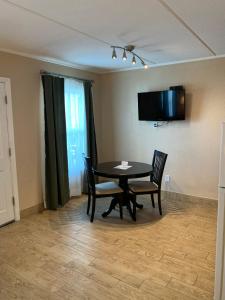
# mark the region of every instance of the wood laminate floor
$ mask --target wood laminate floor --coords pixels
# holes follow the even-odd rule
[[[86,197],[71,200],[64,208],[57,211],[48,211],[25,218],[19,222],[0,228],[0,300],[15,299],[97,299],[143,299],[154,300],[158,299],[173,300],[213,299],[215,246],[216,234],[216,202],[205,200],[196,202],[191,198],[184,199],[167,197],[163,204],[164,215],[160,218],[157,207],[153,209],[149,198],[145,196],[139,196],[139,202],[144,202],[145,208],[137,211],[137,223],[132,222],[124,207],[124,220],[119,220],[119,213],[116,209],[108,218],[104,219],[100,215],[108,205],[109,199],[98,199],[96,217],[92,225],[86,215]]]

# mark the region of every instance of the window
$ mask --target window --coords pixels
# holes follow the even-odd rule
[[[84,87],[83,83],[74,79],[65,79],[65,107],[66,119],[67,141],[67,145],[68,167],[69,176],[70,196],[76,196],[81,195],[82,191],[83,181],[84,168],[83,157],[83,153],[87,154],[87,145],[86,122],[85,104],[84,91]]]

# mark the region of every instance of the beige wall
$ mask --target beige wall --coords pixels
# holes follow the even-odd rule
[[[100,131],[99,100],[99,77],[91,73],[57,65],[43,62],[15,55],[0,52],[0,77],[5,77],[11,79],[13,110],[14,128],[16,152],[18,180],[19,195],[20,201],[20,209],[22,210],[36,205],[42,201],[41,176],[41,164],[40,141],[40,70],[44,70],[52,72],[95,80],[94,89],[94,105],[96,116],[96,124],[97,138],[101,135]]]
[[[167,187],[163,186],[163,189],[191,195],[217,199],[218,170],[219,160],[220,127],[221,121],[225,120],[225,59],[203,61],[148,69],[107,74],[101,76],[102,119],[102,153],[101,160],[105,161],[113,159],[120,160],[133,160],[151,163],[153,150],[158,149],[168,153],[168,159],[164,174],[171,174],[172,181]],[[153,128],[153,122],[138,121],[137,92],[165,89],[173,85],[183,85],[186,90],[187,120],[172,122],[160,128]]]

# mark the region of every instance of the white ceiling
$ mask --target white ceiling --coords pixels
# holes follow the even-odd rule
[[[125,62],[120,59],[112,60],[110,45],[124,46],[133,43],[136,47],[135,52],[146,60],[149,65],[168,63],[214,56],[225,55],[225,0],[219,0],[99,0],[0,0],[0,49],[23,53],[49,59],[53,59],[98,72],[103,72],[122,69],[133,68],[129,60]],[[136,67],[142,67],[138,63]]]

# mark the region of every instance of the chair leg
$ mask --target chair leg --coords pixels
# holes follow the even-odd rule
[[[96,200],[95,196],[92,196],[92,210],[90,222],[91,221],[92,223],[94,219],[95,209]]]
[[[123,208],[122,201],[122,197],[120,197],[119,200],[119,205],[120,215],[120,219],[123,219]]]
[[[136,216],[134,216],[131,206],[130,200],[129,202],[128,200],[127,207],[128,211],[131,217],[135,222],[136,220]]]
[[[160,215],[162,215],[162,211],[161,202],[161,191],[159,191],[158,194],[158,204]]]
[[[154,194],[151,194],[151,199],[153,208],[155,208],[154,198]]]
[[[91,196],[90,192],[88,190],[88,197],[87,210],[87,215],[88,215],[90,210]]]
[[[132,200],[133,204],[133,218],[135,222],[136,220],[136,209],[137,205],[136,204],[136,194],[133,198],[133,202]]]

